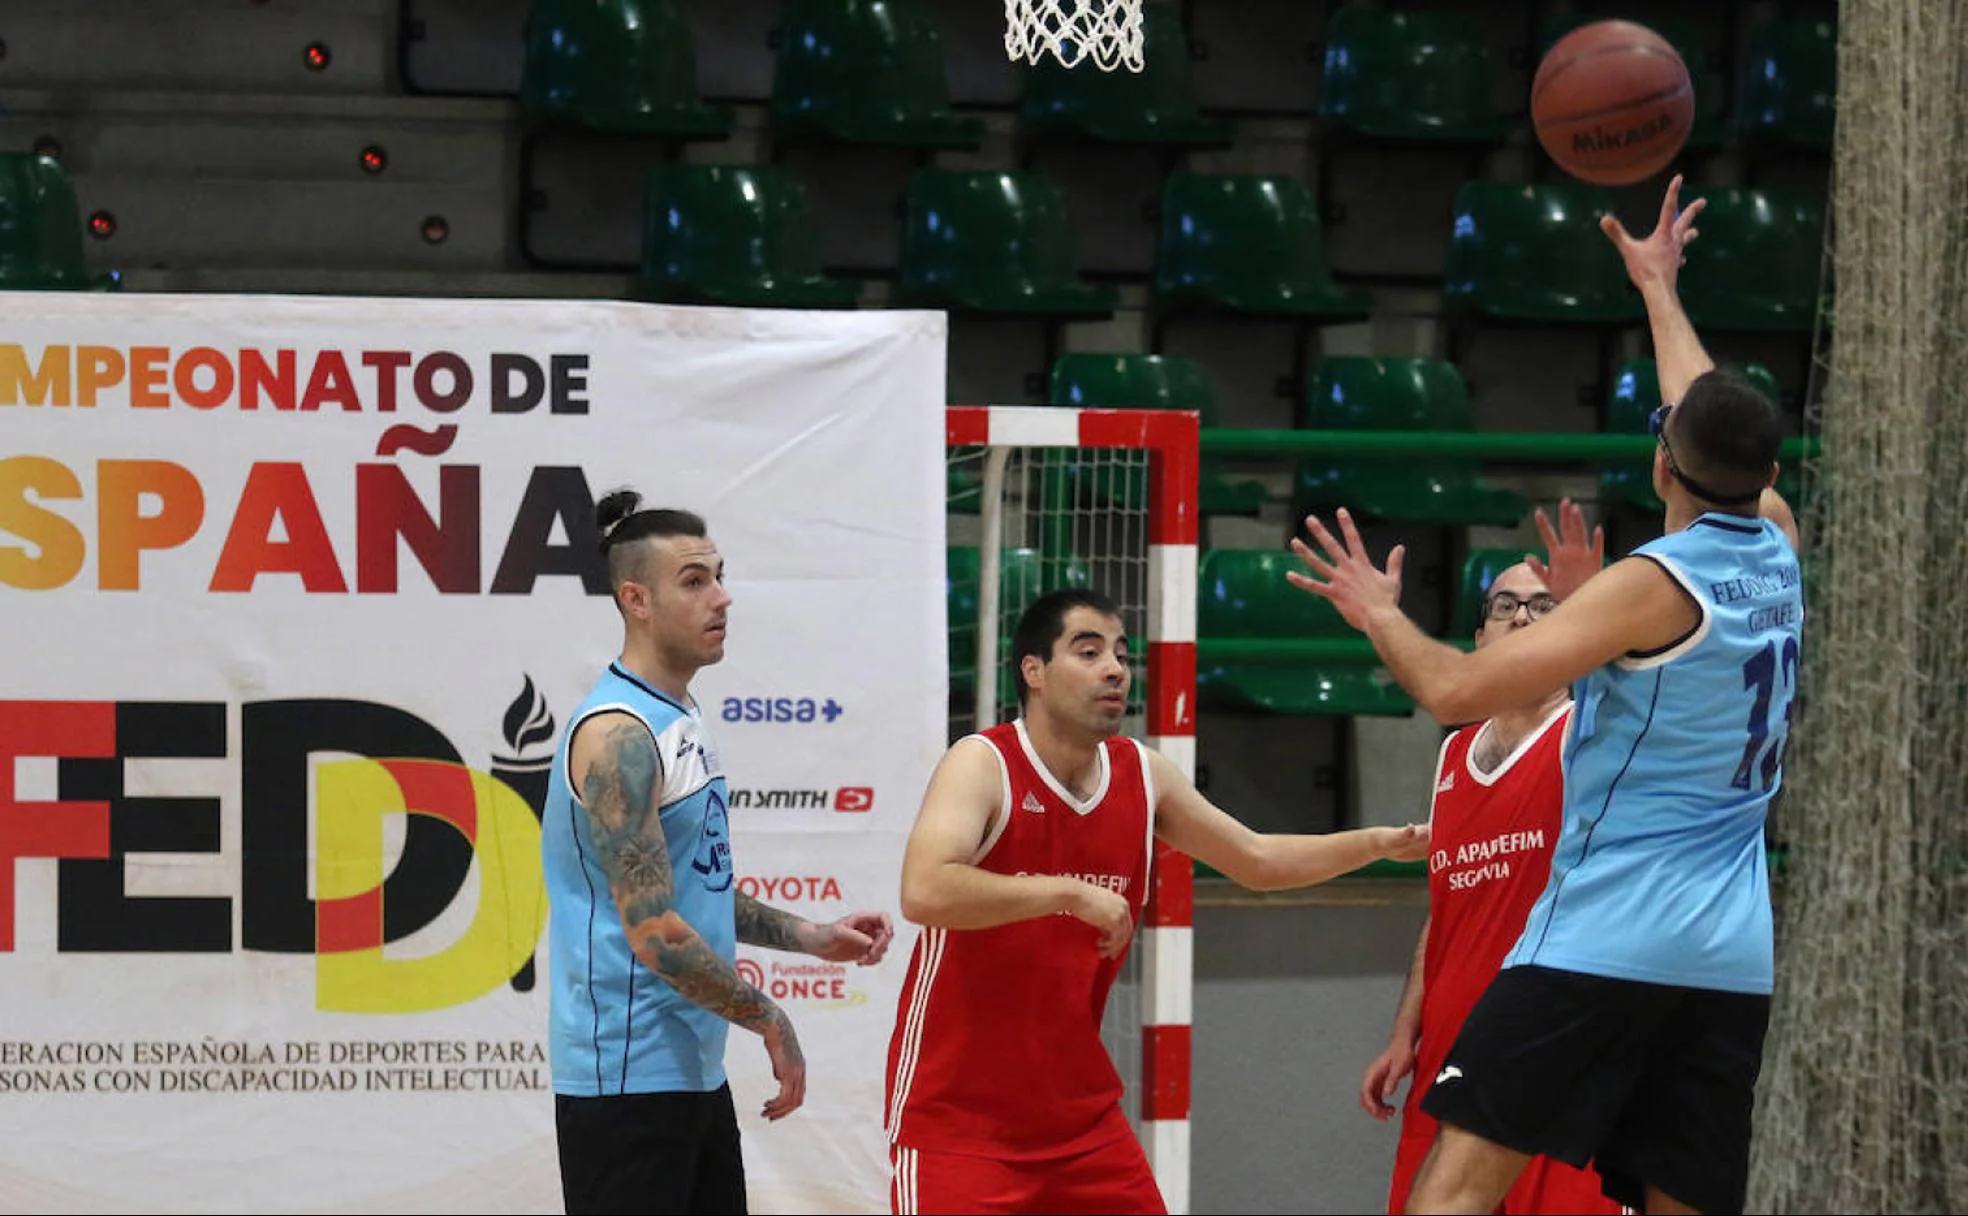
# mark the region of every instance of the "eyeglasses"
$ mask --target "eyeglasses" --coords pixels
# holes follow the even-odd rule
[[[1489,620],[1501,622],[1513,619],[1521,607],[1527,609],[1532,620],[1537,620],[1546,616],[1556,608],[1558,601],[1548,593],[1540,593],[1523,599],[1510,592],[1503,591],[1492,594],[1486,602],[1486,614]]]

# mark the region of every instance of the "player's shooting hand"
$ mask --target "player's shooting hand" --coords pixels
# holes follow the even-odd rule
[[[790,1021],[783,1010],[775,1009],[774,1016],[766,1025],[763,1036],[772,1066],[773,1075],[780,1085],[778,1093],[764,1104],[761,1114],[770,1121],[776,1121],[794,1112],[803,1104],[806,1086],[806,1066],[801,1048]]]
[[[1364,1110],[1375,1118],[1383,1121],[1394,1115],[1397,1109],[1392,1103],[1401,1081],[1412,1073],[1415,1062],[1414,1044],[1403,1036],[1391,1041],[1379,1056],[1370,1063],[1364,1075],[1359,1093],[1360,1104]]]
[[[1389,860],[1404,862],[1422,860],[1427,856],[1430,842],[1430,824],[1409,824],[1399,827],[1387,827],[1379,829],[1380,835],[1379,841],[1381,856]]]
[[[1644,240],[1632,237],[1617,218],[1610,214],[1601,217],[1600,225],[1619,251],[1634,285],[1644,288],[1651,283],[1664,284],[1670,291],[1676,287],[1679,269],[1685,263],[1685,248],[1699,236],[1692,222],[1706,205],[1706,200],[1696,199],[1684,209],[1679,208],[1679,196],[1683,178],[1676,174],[1667,187],[1655,229]]]
[[[893,929],[888,915],[878,912],[856,912],[819,927],[808,947],[807,952],[826,961],[870,966],[880,962],[893,938]]]
[[[1527,564],[1555,598],[1562,602],[1604,567],[1604,527],[1595,526],[1588,535],[1583,510],[1568,498],[1561,501],[1557,529],[1541,507],[1535,514],[1536,526],[1549,558],[1549,564],[1534,555],[1526,555]]]
[[[1125,951],[1133,933],[1134,925],[1132,907],[1124,897],[1113,891],[1087,883],[1081,883],[1070,912],[1078,919],[1093,927],[1098,933],[1098,952],[1103,959],[1117,957]]]
[[[1338,541],[1315,516],[1307,516],[1305,523],[1317,549],[1294,537],[1290,548],[1317,578],[1292,570],[1285,576],[1293,585],[1329,600],[1349,625],[1363,632],[1374,609],[1398,605],[1404,546],[1396,545],[1388,554],[1385,570],[1373,565],[1348,510],[1340,508],[1335,515],[1345,543]]]

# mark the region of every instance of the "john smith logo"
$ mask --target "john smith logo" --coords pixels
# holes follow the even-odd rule
[[[730,807],[735,810],[765,809],[778,810],[823,810],[829,807],[838,812],[857,813],[871,811],[874,803],[873,787],[847,786],[830,791],[825,788],[770,788],[738,787],[730,790]]]
[[[727,723],[831,724],[844,713],[844,707],[830,697],[728,697],[723,700],[721,717]]]
[[[232,737],[229,706],[220,702],[0,701],[0,953],[14,950],[17,858],[58,857],[54,947],[61,953],[230,953],[238,950],[315,956],[317,1007],[337,1012],[406,1013],[444,1008],[477,999],[506,983],[531,988],[533,951],[547,920],[538,823],[546,785],[546,761],[528,754],[553,737],[552,717],[530,681],[506,716],[506,751],[489,772],[473,769],[435,726],[397,707],[359,700],[305,699],[245,702]],[[233,895],[133,896],[125,886],[132,853],[221,853],[220,802],[229,792],[239,805],[237,909]],[[238,738],[239,787],[195,797],[154,797],[125,789],[126,760],[230,757],[230,737]],[[448,947],[416,958],[385,957],[385,949],[438,921],[462,895],[476,904],[470,923]],[[54,800],[33,802],[17,796],[17,759],[54,758]],[[476,861],[476,895],[465,894]]]

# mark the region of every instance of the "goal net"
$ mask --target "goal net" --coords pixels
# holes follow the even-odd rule
[[[1968,824],[1968,708],[1962,672],[1968,667],[1968,530],[1968,415],[1961,392],[1968,370],[1968,218],[1968,7],[1957,0],[1843,0],[1837,11],[1837,122],[1832,153],[1829,351],[1825,398],[1807,421],[1821,428],[1823,457],[1807,476],[1803,557],[1808,602],[1798,720],[1772,822],[1788,852],[1777,894],[1776,988],[1758,1097],[1750,1211],[1953,1212],[1968,1210]]]
[[[1193,775],[1196,569],[1197,418],[1182,411],[1081,410],[1061,407],[952,407],[948,414],[950,739],[1013,718],[1018,713],[1009,639],[1020,611],[1039,593],[1065,586],[1095,587],[1120,603],[1129,637],[1134,680],[1123,731],[1150,744]],[[1191,873],[1189,858],[1158,847],[1150,906],[1107,1008],[1103,1036],[1127,1087],[1127,1107],[1172,1212],[1187,1211],[1188,1178]]]

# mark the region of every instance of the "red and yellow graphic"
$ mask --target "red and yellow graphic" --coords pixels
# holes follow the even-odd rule
[[[316,771],[317,996],[320,1009],[344,1012],[418,1012],[463,1004],[501,986],[530,958],[548,919],[540,854],[540,829],[530,806],[503,782],[465,766],[427,760],[345,760],[320,765]],[[395,961],[384,955],[385,818],[395,814],[430,816],[449,824],[473,844],[479,878],[477,910],[464,935],[440,953]]]

